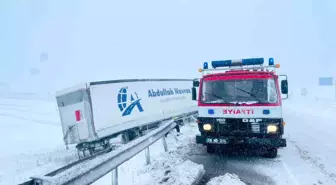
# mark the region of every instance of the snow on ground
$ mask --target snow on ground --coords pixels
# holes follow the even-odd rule
[[[262,159],[253,162],[253,168],[249,167],[249,165],[242,160],[240,166],[242,168],[251,168],[250,171],[257,171],[262,174],[266,174],[274,180],[278,185],[287,184],[299,185],[312,184],[316,185],[319,184],[336,184],[336,160],[335,158],[336,146],[332,143],[336,141],[336,135],[333,133],[336,128],[332,115],[336,108],[334,101],[300,101],[286,100],[284,103],[283,112],[284,120],[286,123],[284,136],[287,140],[287,147],[280,149],[277,159]],[[241,174],[238,174],[240,178],[245,177]]]
[[[226,173],[225,175],[212,178],[207,184],[208,185],[246,185],[245,183],[241,181],[237,175],[233,174]]]
[[[312,100],[306,99],[308,100],[302,99],[298,99],[300,100],[285,100],[284,103],[285,110],[294,112],[299,115],[302,116],[306,117],[307,115],[325,119],[328,119],[336,121],[336,116],[335,118],[334,113],[336,110],[336,101],[332,100]]]
[[[224,170],[223,173],[216,173],[208,183],[227,180],[233,180],[235,176],[229,174],[237,174],[242,181],[247,182],[276,182],[276,184],[292,184],[296,185],[311,184],[336,184],[336,160],[334,156],[336,149],[335,143],[336,139],[334,132],[336,128],[334,113],[336,109],[336,101],[305,101],[285,100],[283,109],[284,117],[286,123],[285,130],[285,136],[288,142],[288,146],[279,150],[279,156],[275,159],[253,158],[233,158],[217,157],[203,154],[204,147],[195,144],[195,136],[198,132],[197,124],[191,123],[181,128],[181,135],[174,137],[176,133],[168,135],[167,141],[169,149],[168,153],[164,152],[161,139],[150,147],[151,165],[146,165],[144,150],[118,168],[119,184],[135,185],[164,184],[188,184],[204,173],[202,160],[208,163],[222,163],[214,166]],[[0,98],[0,122],[1,126],[0,133],[0,143],[2,147],[0,151],[0,185],[6,185],[17,184],[29,180],[30,176],[46,174],[77,159],[77,155],[73,147],[66,151],[62,137],[62,132],[57,109],[56,101],[19,99]],[[111,183],[111,173],[94,183],[97,185]],[[191,154],[201,160],[192,160]],[[254,180],[252,174],[261,176]]]
[[[189,123],[182,127],[181,128],[181,134],[177,136],[175,131],[168,135],[167,140],[169,152],[164,152],[162,141],[160,139],[151,146],[150,145],[151,164],[146,166],[145,153],[144,151],[138,154],[128,161],[118,167],[119,182],[120,184],[131,185],[152,185],[156,184],[169,185],[190,185],[201,177],[204,173],[203,165],[197,164],[189,160],[188,159],[188,154],[193,148],[194,145],[190,143],[194,143],[195,135],[198,132],[196,123]],[[111,184],[111,174],[108,174],[94,183],[95,185]]]
[[[180,157],[172,157],[174,158],[169,157],[166,159],[155,162],[149,170],[140,175],[150,176],[150,180],[146,182],[147,181],[142,181],[137,184],[146,185],[158,184],[169,185],[191,185],[198,181],[202,177],[204,173],[204,169],[202,165],[197,164],[189,160],[186,160]]]
[[[218,153],[212,155],[207,153],[205,147],[197,145],[190,156],[191,160],[197,163],[204,165],[206,172],[200,185],[205,185],[212,178],[221,176],[227,173],[239,175],[240,180],[247,184],[261,185],[265,184],[280,185],[285,185],[289,184],[298,185],[304,185],[308,184],[312,185],[327,184],[329,185],[336,184],[335,174],[336,161],[334,157],[336,145],[332,145],[336,139],[336,135],[332,135],[336,127],[334,121],[327,112],[332,112],[335,102],[307,102],[289,101],[285,100],[283,109],[284,117],[286,123],[284,136],[287,140],[287,147],[279,149],[278,157],[274,159],[269,159],[261,157],[256,153],[249,154],[243,153],[236,155],[222,155]],[[317,112],[324,112],[324,117]],[[315,108],[315,111],[310,111]]]
[[[72,162],[78,159],[76,151],[72,146],[69,150],[65,149],[60,121],[56,103],[52,98],[48,99],[44,98],[39,99],[38,97],[33,99],[12,97],[2,97],[0,100],[0,125],[1,123],[0,137],[5,139],[0,139],[0,144],[2,147],[0,154],[0,185],[18,184],[28,180],[30,176],[43,175]],[[177,137],[169,134],[167,140],[170,151],[168,154],[164,152],[161,139],[151,146],[151,153],[152,165],[146,166],[144,152],[140,153],[134,158],[122,165],[119,169],[120,184],[131,184],[130,180],[136,184],[142,183],[143,185],[152,183],[153,179],[167,181],[166,184],[173,184],[177,182],[184,182],[184,184],[188,184],[202,174],[202,166],[182,158],[186,152],[180,148],[187,148],[185,140],[194,138],[195,129],[185,129],[186,132]],[[189,172],[188,176],[182,175],[182,172]],[[110,181],[110,174],[105,177]],[[197,128],[187,126],[184,128]],[[132,179],[128,178],[132,175]]]
[[[332,101],[298,102],[290,101],[285,103],[284,108],[284,116],[287,123],[285,128],[286,130],[286,136],[288,140],[288,144],[293,146],[300,156],[303,159],[313,167],[317,169],[331,179],[336,183],[336,160],[335,156],[336,150],[336,146],[334,142],[336,142],[336,137],[335,133],[336,127],[334,114],[336,111],[336,102]]]
[[[8,98],[1,97],[0,100],[0,123],[1,127],[0,132],[0,148],[0,185],[8,185],[21,183],[28,180],[30,176],[45,174],[54,170],[77,159],[76,151],[72,148],[66,151],[62,138],[63,136],[56,104],[56,101],[38,100],[38,97],[34,100]]]

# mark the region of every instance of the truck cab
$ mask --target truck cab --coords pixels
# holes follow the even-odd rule
[[[207,61],[199,71],[203,74],[201,78],[193,81],[192,96],[193,100],[198,101],[198,115],[197,122],[200,133],[196,137],[196,142],[207,146],[207,151],[212,154],[218,148],[222,148],[239,146],[266,149],[265,157],[275,158],[279,147],[286,147],[286,139],[283,138],[285,121],[282,116],[282,99],[288,98],[288,87],[287,76],[276,74],[275,69],[281,66],[278,64],[274,65],[274,59],[270,58],[267,66],[264,66],[264,58],[254,58],[250,59],[211,61],[212,68],[210,69]],[[285,77],[279,85],[279,79],[280,75]],[[198,89],[198,98],[197,95],[197,87]]]

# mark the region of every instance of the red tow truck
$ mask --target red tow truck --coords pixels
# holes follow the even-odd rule
[[[264,148],[266,152],[263,155],[270,158],[276,158],[279,147],[286,147],[286,140],[283,136],[285,123],[282,114],[282,99],[288,98],[288,81],[286,75],[277,75],[275,69],[281,66],[278,64],[274,64],[274,58],[269,58],[268,65],[264,65],[264,58],[251,58],[247,59],[211,61],[212,68],[209,68],[208,62],[205,62],[203,66],[199,71],[202,73],[202,78],[193,80],[192,99],[198,102],[198,115],[197,122],[200,133],[196,137],[196,142],[207,146],[207,152],[212,153],[218,148],[236,147],[237,146],[247,148]],[[285,78],[278,84],[280,76]],[[198,99],[197,96],[197,87],[198,89]]]

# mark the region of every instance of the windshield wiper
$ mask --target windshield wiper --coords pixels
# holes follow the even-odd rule
[[[262,103],[262,101],[254,94],[248,91],[241,89],[237,87],[234,87],[237,89],[248,94],[252,97],[253,97],[260,103]]]
[[[204,94],[207,94],[217,98],[223,100],[224,103],[229,104],[234,104],[237,105],[235,103],[231,103],[225,100],[224,97],[222,97],[213,93],[204,92],[206,93]]]

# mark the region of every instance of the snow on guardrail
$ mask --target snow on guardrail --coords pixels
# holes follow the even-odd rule
[[[130,143],[121,147],[116,150],[104,155],[85,162],[79,164],[63,172],[52,177],[43,176],[34,178],[41,180],[43,185],[46,184],[60,184],[64,185],[75,184],[79,184],[83,185],[85,184],[89,184],[97,180],[123,163],[131,158],[143,150],[162,137],[171,130],[175,128],[176,124],[173,120],[165,123],[157,129],[140,138],[130,142]]]

